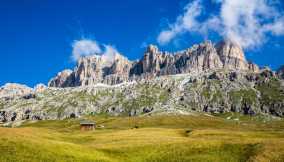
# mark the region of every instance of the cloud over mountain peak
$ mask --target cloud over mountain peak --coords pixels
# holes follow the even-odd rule
[[[197,32],[206,37],[208,32],[212,31],[217,33],[225,39],[229,40],[238,44],[244,48],[252,48],[260,46],[268,39],[270,35],[284,35],[284,20],[283,11],[277,7],[278,3],[270,3],[265,0],[252,0],[248,2],[247,0],[217,0],[210,2],[219,6],[219,11],[215,14],[210,14],[203,20],[197,19],[203,16],[206,11],[202,0],[195,0],[185,6],[183,14],[179,15],[174,23],[169,25],[167,29],[162,30],[156,40],[162,45],[166,44],[179,36],[189,32]]]

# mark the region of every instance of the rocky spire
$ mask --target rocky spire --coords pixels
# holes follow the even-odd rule
[[[228,69],[247,70],[248,68],[248,64],[245,58],[245,56],[241,47],[238,45],[232,42],[227,40],[224,40],[217,43],[216,48],[218,55],[219,53],[220,58],[223,63],[223,67]]]
[[[72,70],[68,69],[67,69],[63,70],[64,71],[58,73],[55,77],[50,80],[48,84],[49,87],[68,87],[75,86],[74,74]]]

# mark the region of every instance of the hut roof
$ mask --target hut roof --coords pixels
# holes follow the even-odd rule
[[[93,121],[87,120],[82,120],[81,122],[80,120],[80,125],[92,125],[97,124]]]

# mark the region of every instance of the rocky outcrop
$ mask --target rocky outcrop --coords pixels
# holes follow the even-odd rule
[[[260,70],[257,65],[246,61],[243,51],[238,45],[228,41],[222,41],[215,45],[209,41],[197,45],[195,45],[188,49],[174,53],[165,52],[159,51],[158,47],[153,45],[149,45],[141,59],[133,62],[129,60],[121,55],[116,53],[112,58],[104,56],[98,56],[98,55],[83,57],[79,59],[77,65],[73,71],[69,70],[65,70],[59,74],[49,82],[49,87],[68,87],[81,86],[94,85],[98,83],[103,83],[112,85],[121,83],[126,81],[146,79],[150,79],[157,76],[190,73],[200,73],[206,71],[221,69],[257,72]]]
[[[75,86],[75,82],[74,75],[73,71],[69,69],[65,69],[67,70],[63,70],[63,71],[58,73],[57,76],[50,80],[48,84],[49,87],[68,87]]]
[[[248,66],[249,71],[253,72],[258,73],[260,69],[259,68],[257,65],[251,62],[250,63],[249,61]]]
[[[47,89],[46,85],[45,85],[41,83],[39,84],[37,84],[34,88],[34,92],[37,93],[41,93]]]
[[[166,52],[160,52],[156,46],[150,45],[145,53],[143,58],[138,62],[134,66],[131,70],[130,75],[141,76],[149,76],[153,77],[163,75],[171,75],[183,73],[198,72],[206,71],[206,70],[222,68],[222,64],[212,43],[210,42],[206,42],[199,45],[196,45],[189,49],[173,54]]]
[[[284,65],[282,65],[277,71],[277,76],[278,74],[279,78],[284,79]]]
[[[237,45],[229,41],[220,41],[216,46],[217,53],[218,53],[223,63],[223,67],[225,68],[243,70],[247,70],[248,68],[248,64],[245,58],[243,51],[240,46]]]
[[[128,60],[128,59],[121,55],[117,54],[116,54],[112,63],[110,66],[105,67],[105,71],[104,75],[103,80],[102,82],[106,84],[112,85],[124,82],[129,80],[129,75],[130,69],[132,66],[132,62]]]
[[[84,86],[93,85],[97,83],[116,84],[123,82],[128,80],[128,76],[132,63],[126,58],[119,54],[115,54],[112,59],[106,56],[99,56],[97,55],[82,57],[78,60],[77,65],[74,70],[65,70],[57,74],[57,76],[51,79],[48,85],[50,87],[65,87]]]
[[[5,86],[0,87],[0,98],[3,98],[7,100],[16,98],[28,96],[32,94],[33,90],[33,89],[24,85],[13,83],[8,83],[4,85]]]

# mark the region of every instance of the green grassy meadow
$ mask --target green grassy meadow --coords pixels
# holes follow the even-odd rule
[[[96,122],[98,127],[95,131],[81,132],[79,126],[80,119],[72,119],[57,121],[49,121],[27,122],[18,128],[8,128],[0,127],[0,162],[75,162],[79,161],[86,162],[181,162],[185,161],[216,162],[234,162],[251,161],[262,162],[275,161],[284,162],[284,120],[279,119],[275,120],[265,118],[260,116],[252,117],[229,113],[223,115],[213,116],[201,114],[189,115],[165,115],[130,117],[113,117],[100,115],[85,117]],[[238,121],[233,119],[238,117]]]

